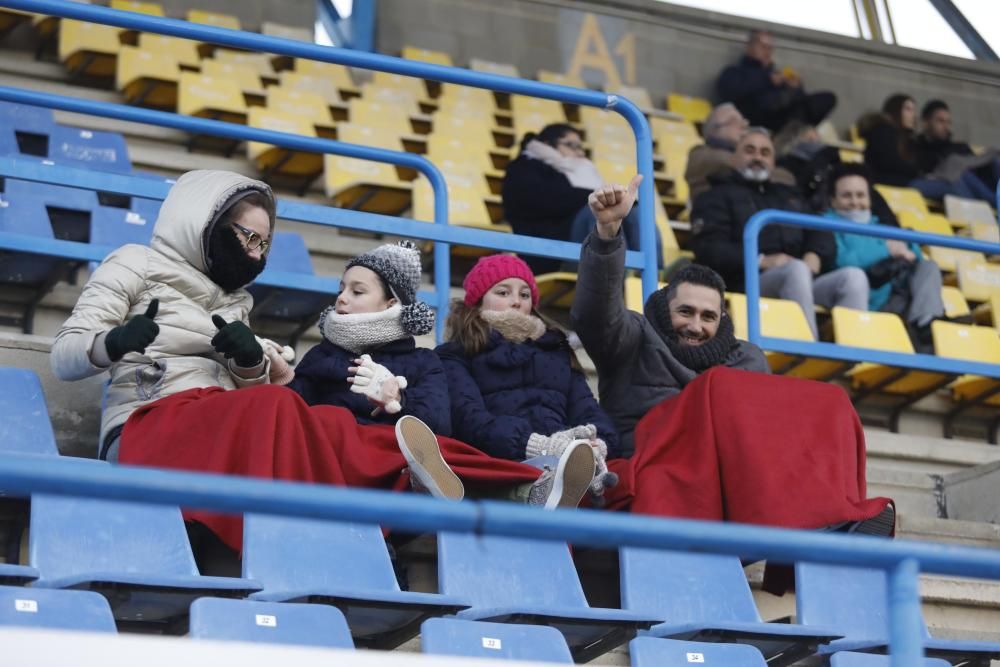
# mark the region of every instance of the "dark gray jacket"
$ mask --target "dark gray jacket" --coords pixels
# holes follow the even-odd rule
[[[611,241],[604,241],[592,232],[582,246],[576,291],[571,313],[574,328],[598,370],[600,405],[612,418],[621,436],[621,447],[624,456],[631,456],[634,449],[633,432],[638,421],[656,404],[678,393],[698,375],[674,358],[665,341],[645,316],[626,309],[623,296],[625,249],[621,234]],[[760,372],[769,372],[766,360],[761,350],[748,342],[741,341],[726,361],[726,366]]]

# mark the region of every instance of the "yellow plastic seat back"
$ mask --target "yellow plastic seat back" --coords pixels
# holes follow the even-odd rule
[[[181,73],[178,100],[178,114],[216,118],[236,122],[245,123],[247,108],[240,88],[234,81],[186,71]]]
[[[189,9],[186,15],[187,21],[200,24],[216,26],[217,27],[235,30],[241,30],[241,25],[239,20],[236,16],[225,14],[212,12],[195,9]]]
[[[447,66],[452,66],[452,60],[449,54],[444,52],[431,50],[409,46],[404,46],[401,52],[401,56],[406,59]]]
[[[997,221],[990,204],[980,200],[969,199],[947,194],[944,198],[945,211],[948,218],[954,224],[967,225],[973,223],[992,223],[995,227]]]
[[[932,325],[932,333],[936,352],[939,356],[970,361],[1000,364],[1000,334],[994,327],[975,326],[939,321],[934,321]],[[951,384],[953,396],[956,400],[970,400],[996,388],[1000,383],[1000,379],[971,375],[964,375]],[[990,405],[1000,405],[1000,393],[985,401]]]
[[[122,45],[116,64],[116,88],[123,93],[128,102],[172,110],[176,108],[178,94],[177,89],[180,77],[180,68],[178,62],[172,53],[158,53],[139,48]]]
[[[116,73],[116,59],[121,47],[119,39],[120,28],[100,24],[63,19],[60,26],[58,41],[58,58],[70,72],[98,77],[113,77]]]
[[[1000,292],[1000,265],[993,264],[986,262],[962,262],[958,269],[958,278],[959,288],[967,300],[971,302],[988,302]]]
[[[682,116],[686,120],[691,123],[703,123],[711,112],[712,106],[709,100],[703,98],[687,96],[674,93],[670,93],[667,97],[667,109]]]
[[[267,89],[267,108],[284,113],[302,117],[314,124],[324,126],[334,126],[334,121],[329,106],[324,98],[319,94],[303,90],[291,89],[278,86],[272,86]]]
[[[945,236],[953,236],[954,232],[947,218],[939,214],[930,213],[922,214],[917,213],[910,209],[904,209],[897,212],[897,216],[900,227],[920,232],[937,234]]]
[[[146,2],[141,2],[137,0],[111,0],[109,7],[116,10],[128,11],[161,17],[165,16],[162,6],[156,3]]]
[[[949,286],[942,286],[942,298],[945,308],[945,315],[949,318],[953,319],[970,315],[970,310],[969,305],[961,291],[957,287]]]
[[[244,92],[263,94],[263,88],[260,76],[254,68],[248,65],[229,62],[224,62],[212,59],[204,59],[202,63],[202,74],[220,79],[225,79],[233,82]]]
[[[352,125],[358,125],[375,128],[380,128],[383,132],[387,131],[394,134],[396,138],[404,134],[410,134],[411,128],[410,118],[407,112],[397,106],[381,102],[368,101],[361,98],[355,98],[349,101],[349,112]]]
[[[894,187],[880,184],[876,184],[875,187],[886,200],[892,211],[898,216],[903,211],[909,211],[921,216],[926,216],[929,212],[925,201],[922,195],[918,190],[911,188]]]
[[[197,42],[153,33],[140,33],[138,40],[138,46],[143,50],[160,54],[168,54],[174,58],[180,66],[190,69],[200,69],[201,61],[197,49]]]
[[[302,74],[288,70],[279,73],[280,88],[286,90],[298,90],[321,96],[327,105],[340,105],[342,101],[340,91],[334,82],[328,79],[307,74]]]
[[[296,175],[319,174],[323,165],[322,155],[297,151],[258,142],[247,142],[247,156],[260,171],[268,171],[275,167],[282,174]],[[251,107],[248,112],[248,126],[309,137],[316,137],[315,128],[309,120],[304,117],[261,107]]]

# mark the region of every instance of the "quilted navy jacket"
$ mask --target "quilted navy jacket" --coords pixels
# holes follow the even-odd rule
[[[307,353],[295,368],[295,378],[289,386],[302,396],[309,405],[332,405],[349,409],[361,424],[394,424],[402,415],[412,415],[422,420],[438,435],[451,436],[451,426],[447,380],[440,361],[432,349],[417,348],[412,336],[368,351],[374,361],[387,367],[393,374],[405,377],[409,386],[402,392],[402,411],[394,415],[382,412],[376,417],[370,417],[374,407],[363,394],[351,393],[347,370],[360,355],[349,352],[325,339]]]
[[[470,444],[495,457],[520,461],[524,459],[527,441],[532,432],[547,435],[579,425],[593,424],[608,447],[610,459],[619,456],[618,437],[610,419],[598,405],[582,373],[572,368],[570,362],[571,351],[563,333],[552,330],[537,340],[523,343],[510,342],[494,331],[485,350],[471,358],[465,356],[462,346],[454,342],[445,343],[437,348],[448,379],[454,437]]]

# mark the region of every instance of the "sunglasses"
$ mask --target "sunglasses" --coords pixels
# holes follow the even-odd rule
[[[270,242],[262,238],[259,234],[252,230],[237,224],[233,222],[232,226],[244,235],[246,239],[246,247],[250,250],[255,250],[259,249],[262,254],[266,254],[270,246]]]

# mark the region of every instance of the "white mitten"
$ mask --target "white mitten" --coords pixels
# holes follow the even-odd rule
[[[400,391],[407,387],[407,379],[402,376],[394,376],[390,370],[384,366],[373,361],[370,355],[365,354],[355,361],[359,366],[348,369],[356,374],[347,381],[351,383],[351,391],[367,396],[369,400],[377,406],[371,416],[375,416],[383,409],[390,414],[395,414],[401,411],[402,407],[397,398],[386,399],[383,389],[384,383],[391,379],[395,380]]]
[[[607,447],[605,442],[598,438],[594,438],[588,441],[593,450],[596,465],[595,470],[595,475],[590,487],[591,493],[596,496],[603,495],[605,488],[613,486],[617,483],[617,475],[609,472],[606,461],[607,457]]]
[[[576,440],[581,439],[574,435],[574,429],[569,429],[562,431],[558,431],[550,436],[546,436],[536,433],[532,433],[529,437],[526,447],[526,457],[530,458],[538,456],[551,456],[560,457],[567,448]]]
[[[294,377],[294,371],[290,364],[295,358],[295,351],[290,346],[282,346],[269,339],[257,337],[258,342],[262,347],[265,354],[270,361],[269,378],[271,384],[283,386],[291,382]]]

